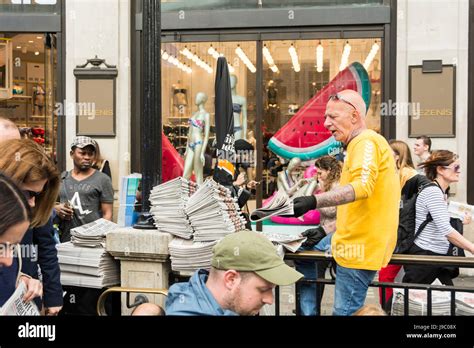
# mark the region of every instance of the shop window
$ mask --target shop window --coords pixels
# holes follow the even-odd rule
[[[11,119],[18,126],[23,137],[30,138],[44,147],[48,154],[55,156],[55,136],[57,132],[57,123],[53,115],[55,108],[54,92],[56,84],[55,77],[55,67],[57,63],[57,56],[56,51],[52,44],[53,35],[34,34],[3,34],[9,37],[13,47],[13,81],[11,97],[0,101],[0,116]]]
[[[232,77],[235,126],[235,138],[247,141],[256,151],[263,151],[263,189],[264,197],[271,195],[277,187],[276,180],[278,171],[283,169],[290,158],[279,158],[267,148],[270,138],[280,130],[326,86],[332,83],[339,84],[336,78],[341,71],[355,62],[360,62],[359,66],[364,66],[367,73],[365,78],[367,98],[371,100],[366,117],[368,127],[380,133],[381,73],[381,41],[376,38],[346,40],[340,39],[310,40],[275,40],[262,42],[263,66],[259,67],[256,63],[256,42],[214,42],[166,43],[162,45],[162,103],[164,132],[180,156],[184,159],[194,145],[201,146],[200,142],[204,137],[187,140],[191,128],[200,126],[198,122],[190,121],[195,115],[208,113],[211,124],[207,152],[208,156],[203,176],[211,175],[214,165],[210,159],[213,152],[213,142],[215,138],[214,89],[216,62],[219,55],[226,56]],[[263,87],[262,100],[257,100],[256,79],[256,72],[259,68],[263,70]],[[263,132],[263,149],[257,149],[254,134],[256,127],[261,127]],[[261,102],[263,106],[262,125],[256,125],[256,102]],[[243,168],[249,179],[256,178],[254,157],[250,169]],[[305,130],[295,129],[301,136],[305,136]],[[313,128],[317,125],[307,125]]]
[[[236,140],[244,140],[249,143],[255,148],[254,128],[256,116],[256,42],[203,42],[201,43],[168,43],[162,45],[162,89],[163,131],[178,152],[184,159],[200,151],[206,138],[206,128],[204,124],[209,114],[210,127],[206,149],[206,163],[204,167],[204,177],[212,175],[215,136],[214,88],[217,59],[220,55],[225,56],[228,62],[233,98],[234,122],[234,132]],[[249,179],[255,178],[254,161],[253,166],[248,172]],[[192,134],[191,138],[188,142],[188,134]],[[190,168],[185,168],[185,173],[190,171]],[[248,167],[246,163],[243,170]]]

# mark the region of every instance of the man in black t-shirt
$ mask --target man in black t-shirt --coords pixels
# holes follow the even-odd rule
[[[75,167],[70,171],[63,173],[60,191],[60,204],[56,205],[56,213],[60,220],[61,242],[70,242],[70,229],[86,224],[101,218],[112,220],[114,193],[110,178],[105,174],[91,167],[95,156],[95,146],[91,138],[83,136],[74,137],[70,154]],[[69,286],[63,286],[67,293],[65,299],[63,314],[95,315],[97,300],[103,290]]]

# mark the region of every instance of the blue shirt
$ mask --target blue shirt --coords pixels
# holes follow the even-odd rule
[[[188,282],[175,284],[170,287],[165,305],[166,311],[165,309],[166,315],[185,316],[237,316],[238,314],[232,311],[222,309],[206,286],[206,282],[209,275],[208,271],[201,269],[196,271]]]

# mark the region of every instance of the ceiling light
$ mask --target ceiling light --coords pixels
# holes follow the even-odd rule
[[[377,41],[375,41],[368,55],[365,60],[364,64],[363,65],[366,70],[368,70],[380,47],[377,43]]]
[[[277,71],[278,73],[278,68],[275,64],[270,52],[266,46],[265,44],[262,51],[264,56],[268,63],[271,70],[276,73]]]
[[[295,48],[293,44],[292,43],[289,49],[289,52],[292,60],[293,68],[295,72],[299,72],[300,70],[300,65],[298,60],[298,56]]]
[[[40,54],[39,50],[38,52],[37,50],[34,54],[37,56]]]
[[[319,43],[316,49],[316,69],[318,73],[321,73],[323,70],[323,55],[324,49],[321,43],[321,41],[319,41]]]
[[[343,53],[342,54],[341,61],[339,69],[339,71],[341,71],[346,68],[347,64],[348,66],[350,51],[351,53],[351,47],[348,41],[347,41],[344,47]]]
[[[256,69],[252,62],[250,60],[240,46],[241,45],[238,45],[235,51],[238,56],[240,59],[247,67],[252,73],[256,73]]]
[[[28,43],[34,43],[34,41],[33,40],[29,40]]]
[[[43,38],[44,37],[40,36],[35,37],[40,40],[43,39]]]

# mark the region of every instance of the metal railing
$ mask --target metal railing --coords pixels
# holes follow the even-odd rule
[[[98,300],[97,305],[97,312],[99,316],[106,316],[105,302],[107,297],[112,293],[116,293],[118,292],[122,293],[126,293],[126,305],[128,309],[136,307],[141,304],[149,301],[145,296],[136,296],[134,303],[131,303],[130,298],[131,293],[159,294],[165,296],[169,295],[167,289],[140,288],[115,287],[111,287],[102,293]]]
[[[392,288],[403,289],[404,297],[404,315],[409,315],[409,289],[427,290],[427,316],[432,315],[432,299],[433,291],[441,291],[450,292],[450,307],[451,315],[455,315],[456,304],[455,303],[455,292],[463,292],[474,293],[474,287],[468,287],[439,285],[408,283],[390,283],[374,281],[368,286],[373,287],[381,288],[381,302],[385,304],[386,300],[385,289]],[[394,254],[391,259],[390,264],[397,265],[427,265],[450,266],[466,268],[474,268],[474,257],[439,256],[419,255]],[[295,297],[296,315],[300,315],[300,302],[299,285],[304,284],[316,284],[316,289],[315,293],[318,312],[320,316],[321,310],[320,295],[323,285],[335,285],[335,279],[318,278],[316,279],[303,279],[296,283],[296,295]],[[323,252],[317,251],[304,251],[295,253],[287,253],[284,260],[303,261],[314,261],[315,263],[319,261],[334,261],[334,259]],[[275,294],[275,315],[280,315],[280,290],[277,286]]]

